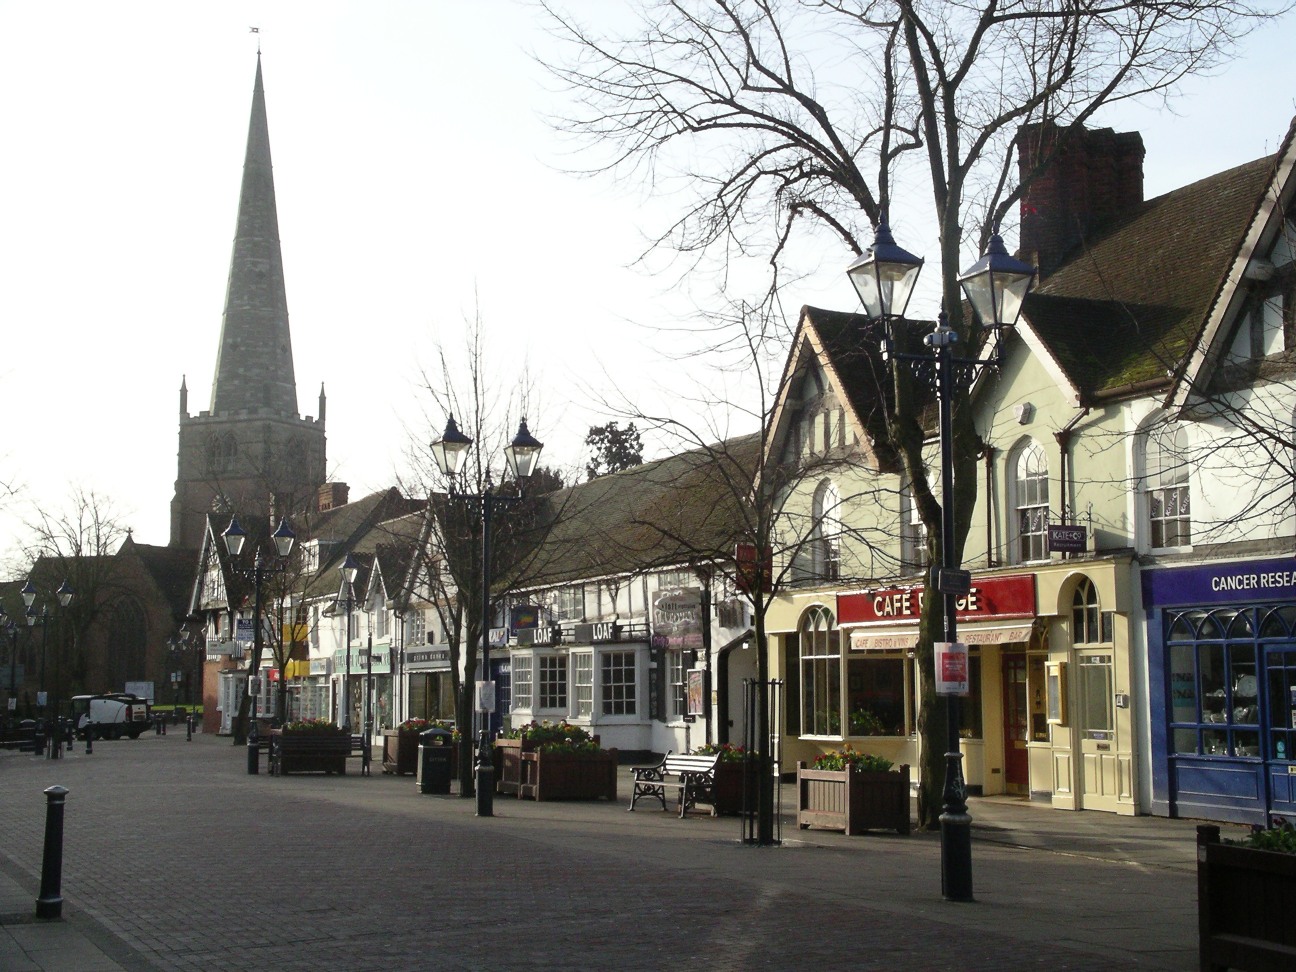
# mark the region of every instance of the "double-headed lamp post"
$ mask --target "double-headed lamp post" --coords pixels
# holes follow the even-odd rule
[[[349,551],[339,569],[345,589],[345,610],[346,616],[343,640],[345,648],[345,678],[339,702],[339,716],[343,730],[347,733],[351,733],[351,621],[354,603],[354,583],[358,574],[359,564]]]
[[[489,666],[491,528],[496,507],[503,510],[521,501],[523,481],[534,472],[543,445],[531,435],[523,418],[514,439],[504,451],[509,469],[518,485],[517,496],[493,493],[488,470],[482,492],[475,494],[455,490],[455,482],[473,440],[460,431],[450,415],[443,437],[431,444],[435,460],[448,482],[450,495],[480,509],[482,528],[481,569],[481,669],[483,681],[478,691],[478,704],[481,714],[475,785],[477,816],[493,817],[494,768],[489,725],[495,697]]]
[[[45,714],[45,682],[47,647],[47,629],[49,620],[48,601],[44,604],[38,613],[35,607],[35,601],[38,592],[30,576],[20,592],[27,610],[25,611],[28,628],[32,628],[39,623],[41,627],[41,664],[38,691],[38,704],[41,709],[41,723],[45,725],[45,739],[49,741],[50,735]],[[71,604],[75,591],[65,578],[55,594],[60,606],[66,608]],[[58,758],[61,754],[61,740],[55,740],[49,748],[49,758]],[[58,716],[57,707],[58,699],[56,690],[54,704],[51,708],[54,713],[56,726]],[[60,678],[62,673],[62,663],[59,667]]]
[[[281,518],[279,525],[271,536],[277,556],[274,564],[267,564],[263,559],[261,548],[258,542],[251,567],[238,566],[248,535],[238,522],[236,516],[232,516],[229,525],[222,535],[232,562],[231,570],[251,579],[253,584],[253,653],[249,666],[249,689],[252,685],[251,679],[258,676],[263,646],[263,636],[261,618],[263,580],[268,573],[283,573],[295,542],[295,535],[286,518]],[[249,773],[255,773],[256,748],[249,745]],[[252,725],[255,726],[256,713],[251,714]]]
[[[907,354],[894,350],[894,329],[906,326],[904,313],[924,260],[897,246],[884,218],[878,225],[874,244],[847,271],[869,318],[882,324],[883,361],[904,362],[917,378],[931,380],[937,396],[941,471],[941,542],[939,563],[932,570],[931,586],[942,595],[944,642],[956,642],[956,597],[967,593],[970,580],[955,555],[953,404],[954,394],[967,389],[985,367],[997,368],[1002,362],[1002,332],[1013,327],[1035,279],[1036,268],[1009,256],[997,231],[992,236],[984,257],[957,278],[983,329],[998,333],[991,359],[955,357],[952,350],[959,337],[942,311],[939,319],[922,339],[931,354]],[[942,795],[941,834],[942,896],[951,901],[972,901],[971,841],[959,733],[959,695],[946,693],[946,773]]]

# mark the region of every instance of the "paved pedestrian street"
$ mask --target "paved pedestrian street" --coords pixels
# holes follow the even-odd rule
[[[16,969],[60,969],[57,948],[92,950],[103,960],[77,968],[366,972],[497,969],[750,969],[1185,970],[1197,968],[1193,826],[1188,822],[1066,813],[990,800],[973,802],[975,903],[945,903],[940,896],[938,836],[844,835],[796,829],[785,801],[784,844],[771,849],[743,846],[737,819],[692,815],[686,820],[643,806],[629,814],[624,770],[619,803],[535,803],[497,795],[493,819],[476,818],[474,800],[419,794],[411,777],[360,776],[355,759],[346,777],[248,775],[246,753],[227,739],[175,732],[99,744],[58,761],[0,752],[0,877],[34,901],[39,879],[47,785],[67,786],[63,920],[50,926],[22,921],[10,905],[1,919]]]

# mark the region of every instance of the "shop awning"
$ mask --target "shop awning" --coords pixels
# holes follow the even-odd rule
[[[1029,643],[1036,622],[1030,621],[1013,624],[988,624],[960,623],[957,632],[958,641],[970,645],[996,645],[1020,643]],[[918,634],[916,625],[882,630],[856,629],[850,631],[849,648],[853,651],[912,651],[916,648]]]

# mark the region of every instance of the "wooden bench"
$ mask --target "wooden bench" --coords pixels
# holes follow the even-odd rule
[[[657,799],[663,811],[667,810],[666,790],[676,791],[678,796],[679,814],[681,818],[699,802],[710,804],[712,816],[716,815],[714,800],[715,767],[718,759],[717,755],[672,754],[668,752],[657,766],[633,768],[634,784],[629,810],[634,811],[638,798],[649,797]]]

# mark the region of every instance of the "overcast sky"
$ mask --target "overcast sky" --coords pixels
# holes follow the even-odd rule
[[[587,426],[609,418],[591,405],[602,389],[622,390],[639,400],[667,397],[679,381],[661,350],[676,338],[652,325],[674,325],[688,309],[687,294],[630,267],[661,210],[631,187],[563,174],[573,161],[545,119],[563,105],[527,52],[549,44],[535,9],[513,0],[410,0],[406,2],[83,2],[0,0],[0,116],[5,146],[0,155],[0,403],[7,431],[0,443],[0,479],[18,490],[0,503],[0,559],[18,546],[33,503],[60,509],[76,484],[108,499],[140,542],[166,544],[176,465],[178,390],[184,377],[193,414],[207,407],[216,357],[259,38],[261,45],[300,411],[314,416],[320,383],[327,387],[329,473],[351,485],[353,498],[394,483],[409,436],[426,437],[417,379],[439,342],[457,347],[465,319],[480,311],[501,382],[528,367],[541,392],[528,417],[552,464],[577,467]],[[1288,63],[1292,22],[1257,35],[1221,77],[1191,84],[1173,113],[1133,105],[1105,115],[1099,123],[1144,133],[1148,197],[1274,151],[1294,112]],[[855,309],[840,257],[783,302]],[[574,0],[587,17],[615,16],[621,0]],[[922,241],[900,240],[921,254]]]

